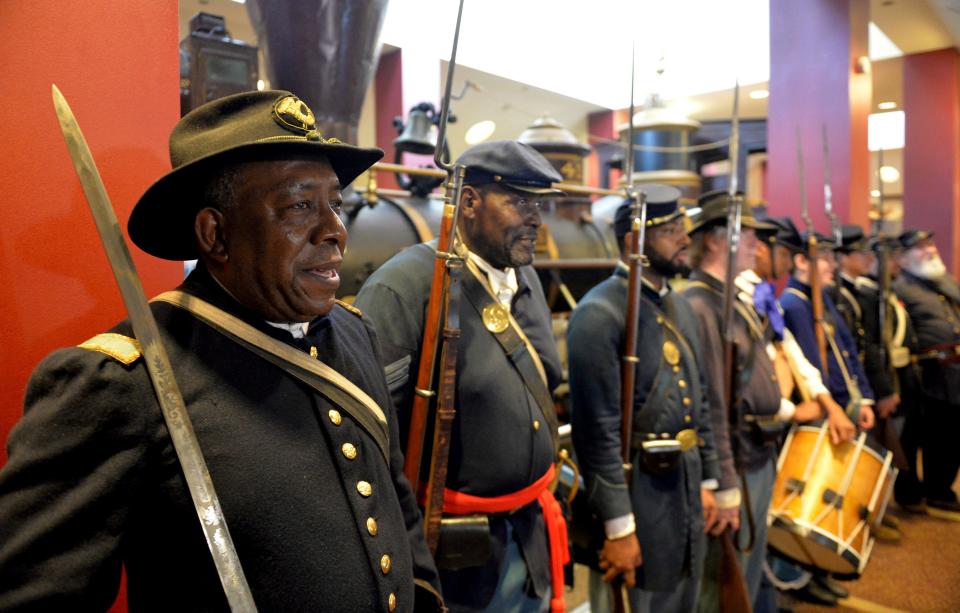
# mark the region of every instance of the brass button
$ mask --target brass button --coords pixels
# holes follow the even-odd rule
[[[383,574],[385,575],[389,573],[391,569],[392,564],[392,560],[388,554],[384,554],[380,560],[380,567]]]
[[[372,495],[372,486],[369,482],[361,480],[357,482],[357,491],[364,497],[368,497]]]
[[[679,373],[681,369],[680,368],[678,365],[674,365],[672,368],[673,372],[675,373]]]
[[[371,536],[376,536],[378,531],[378,527],[377,522],[373,517],[368,517],[366,521],[366,528],[368,532]]]
[[[654,433],[648,433],[647,436],[648,440],[653,440],[656,438],[656,434]]]
[[[685,415],[684,418],[684,422],[687,423],[691,423],[692,421],[692,417],[689,415]]]
[[[340,413],[336,409],[332,409],[328,411],[328,417],[334,425],[339,426],[342,422],[342,418]]]
[[[355,446],[348,442],[342,445],[341,449],[342,453],[348,460],[354,460],[357,456],[357,450]]]
[[[670,439],[671,437],[669,433],[663,432],[665,433],[661,433],[661,438],[665,440]]]
[[[311,346],[309,352],[310,357],[316,359],[318,355],[318,352],[316,347],[315,346]]]
[[[537,431],[539,430],[541,425],[539,420],[534,420],[532,425],[534,430]]]
[[[849,353],[845,350],[841,352],[844,358],[848,358],[849,357]]]
[[[658,315],[656,317],[656,322],[659,324],[663,324],[664,320],[662,316]]]
[[[691,399],[688,397],[684,397],[682,401],[683,405],[686,406],[690,406],[691,402]]]
[[[678,382],[678,387],[681,389],[685,389],[687,386],[687,384],[685,380],[681,379]]]
[[[394,593],[390,593],[388,597],[388,607],[391,612],[395,610],[397,606],[397,598]]]

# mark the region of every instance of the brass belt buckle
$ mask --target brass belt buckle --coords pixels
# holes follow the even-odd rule
[[[676,439],[679,443],[683,451],[686,451],[694,447],[698,444],[698,437],[694,429],[685,429],[676,434]]]

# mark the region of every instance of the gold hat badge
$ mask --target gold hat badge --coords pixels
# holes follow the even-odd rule
[[[290,131],[301,134],[309,140],[314,140],[329,144],[341,144],[340,140],[332,137],[325,140],[317,130],[315,115],[306,103],[295,96],[289,95],[281,98],[274,104],[273,111],[274,120],[282,127]]]

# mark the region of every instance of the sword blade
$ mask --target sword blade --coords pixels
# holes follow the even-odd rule
[[[135,337],[139,341],[148,370],[203,531],[231,609],[238,612],[257,611],[240,564],[197,440],[154,319],[107,193],[89,148],[72,111],[57,85],[52,85],[52,97],[58,121],[128,313]]]

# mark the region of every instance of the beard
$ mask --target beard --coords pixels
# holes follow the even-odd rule
[[[536,246],[537,231],[534,229],[522,228],[508,233],[505,237],[507,265],[515,268],[532,264]]]
[[[677,276],[687,276],[690,272],[690,268],[686,265],[684,259],[680,257],[686,250],[682,249],[676,253],[670,258],[665,257],[652,249],[646,255],[649,262],[650,269],[659,275],[666,278],[671,278]]]
[[[920,260],[910,257],[904,264],[904,269],[918,277],[929,280],[936,280],[944,276],[947,272],[946,267],[939,254],[937,254],[930,258]]]

